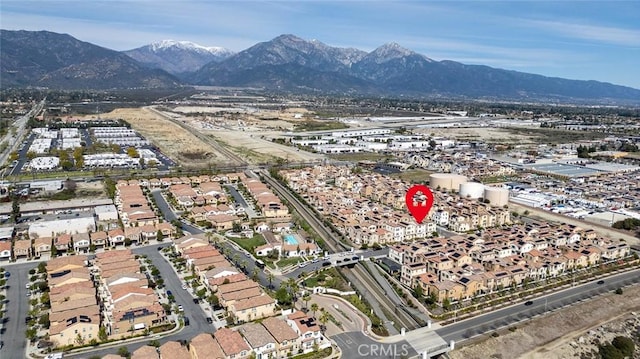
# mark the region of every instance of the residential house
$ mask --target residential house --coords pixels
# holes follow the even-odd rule
[[[89,251],[91,243],[89,234],[87,233],[79,233],[74,235],[73,240],[73,248],[76,253],[86,253]]]
[[[238,359],[245,359],[250,357],[251,349],[249,346],[238,332],[228,328],[224,327],[217,330],[214,334],[214,338],[216,339],[225,355],[225,358]]]
[[[189,353],[191,359],[211,359],[224,358],[225,354],[220,346],[210,333],[201,333],[192,339],[189,344]],[[174,359],[179,359],[177,358],[171,358]]]
[[[39,237],[34,240],[33,248],[34,252],[34,256],[39,259],[42,255],[46,255],[51,253],[51,247],[53,239],[52,237]]]
[[[66,234],[60,234],[59,236],[55,237],[53,241],[53,245],[56,249],[58,253],[62,252],[66,252],[71,248],[72,242],[72,236],[69,234],[64,233]]]
[[[277,314],[276,301],[264,292],[259,295],[237,300],[228,305],[227,310],[233,313],[237,322],[247,322],[271,316]]]
[[[237,328],[237,330],[244,338],[255,354],[255,359],[267,359],[272,357],[276,350],[276,341],[266,328],[260,324],[252,323],[248,323]]]
[[[273,337],[276,342],[276,356],[279,358],[293,355],[297,352],[299,347],[298,342],[299,335],[281,318],[270,317],[263,320],[262,324]]]
[[[286,316],[287,324],[299,335],[300,345],[304,353],[308,353],[314,351],[316,347],[320,349],[332,346],[331,345],[330,341],[326,340],[322,334],[319,326],[314,318],[307,316],[303,311],[297,311]]]
[[[13,251],[14,257],[15,259],[22,258],[30,258],[32,253],[31,246],[31,240],[29,239],[25,239],[21,240],[15,240],[14,243]]]
[[[189,358],[190,354],[186,347],[175,341],[169,341],[164,344],[160,346],[159,351],[160,355],[160,359],[174,359]]]
[[[133,352],[131,356],[131,359],[159,359],[159,355],[158,350],[155,346],[144,345]]]

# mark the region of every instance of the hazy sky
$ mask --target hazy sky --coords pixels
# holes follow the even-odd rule
[[[640,88],[640,0],[614,1],[481,1],[377,1],[373,0],[313,1],[241,1],[152,0],[108,1],[86,0],[67,1],[47,0],[0,0],[0,27],[4,29],[45,30],[69,34],[81,40],[116,50],[127,50],[165,39],[188,40],[207,46],[220,46],[239,51],[282,34],[293,34],[308,40],[316,39],[332,46],[357,48],[370,51],[387,42],[394,42],[436,60],[450,60],[573,79],[591,79]]]

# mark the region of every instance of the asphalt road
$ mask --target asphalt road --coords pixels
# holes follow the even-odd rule
[[[526,305],[524,300],[520,303],[468,319],[444,326],[435,331],[446,341],[453,340],[459,343],[476,335],[486,333],[502,327],[546,313],[550,311],[574,304],[578,302],[606,292],[611,292],[618,288],[640,282],[640,270],[635,270],[619,274],[604,279],[604,284],[597,284],[597,280],[533,299],[531,305]]]
[[[207,314],[203,311],[200,305],[193,303],[193,296],[186,290],[182,289],[182,282],[177,275],[171,266],[158,251],[158,247],[165,247],[169,244],[161,244],[143,247],[133,248],[132,251],[135,254],[145,254],[159,270],[164,281],[165,285],[165,289],[171,290],[177,304],[183,305],[185,316],[189,317],[190,321],[190,325],[182,328],[179,332],[157,339],[162,344],[171,341],[190,340],[197,335],[204,332],[215,333],[215,327],[211,324],[206,323]],[[104,356],[108,354],[116,354],[119,348],[123,346],[127,348],[131,353],[142,346],[146,345],[155,338],[151,336],[134,343],[126,344],[116,344],[112,346],[101,346],[98,350],[82,353],[65,355],[65,357],[74,358],[85,358],[89,356]],[[23,356],[15,358],[23,358]]]
[[[33,268],[37,267],[38,263],[32,262],[6,266],[5,269],[11,274],[7,281],[7,301],[5,305],[5,316],[3,320],[1,339],[5,344],[4,348],[0,349],[0,357],[4,359],[24,359],[27,342],[25,338],[25,332],[27,328],[25,321],[29,308],[29,299],[26,295],[27,290],[25,286],[29,281],[29,270]]]
[[[361,331],[355,332],[345,332],[331,337],[338,345],[342,351],[342,358],[354,359],[356,358],[385,359],[410,358],[414,357],[418,354],[408,342],[404,340],[393,343],[380,343],[366,336]]]

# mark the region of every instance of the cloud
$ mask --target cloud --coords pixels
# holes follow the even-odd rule
[[[640,47],[640,31],[621,28],[571,23],[557,21],[539,20],[525,20],[523,24],[529,24],[544,31],[553,31],[558,35],[570,38],[580,39],[600,42],[615,45],[619,45],[633,47]]]

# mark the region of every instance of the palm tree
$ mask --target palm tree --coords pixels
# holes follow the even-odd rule
[[[275,278],[275,275],[271,272],[269,272],[267,276],[267,278],[269,282],[269,288],[273,289],[273,287],[272,283]]]
[[[305,304],[305,308],[308,308],[308,303],[311,299],[310,295],[307,293],[305,293],[302,298],[302,299]]]
[[[317,303],[312,303],[310,308],[313,313],[313,316],[316,317],[316,313],[319,308]]]
[[[326,324],[329,320],[329,316],[328,312],[325,311],[323,307],[321,310],[321,314],[319,320],[321,323],[322,324],[321,329],[323,333],[326,329]]]
[[[292,297],[292,301],[295,303],[296,302],[297,294],[299,288],[298,284],[294,278],[289,278],[287,282],[287,286],[289,289]]]
[[[258,268],[256,267],[254,267],[252,271],[252,279],[255,281],[257,281],[258,275]]]

